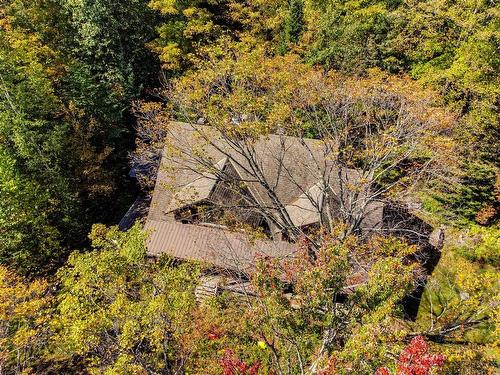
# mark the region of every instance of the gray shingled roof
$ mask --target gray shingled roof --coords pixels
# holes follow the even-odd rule
[[[252,178],[248,172],[249,164],[242,155],[227,142],[221,139],[220,134],[213,127],[180,123],[171,123],[165,148],[158,174],[148,218],[148,225],[155,228],[156,232],[151,243],[150,252],[156,255],[163,251],[176,257],[203,260],[219,265],[227,260],[227,254],[218,253],[221,241],[216,233],[205,228],[186,224],[168,225],[174,222],[174,211],[192,203],[208,199],[216,184],[215,169],[222,170],[227,163],[231,163],[252,196],[262,205],[272,206],[272,201],[263,186]],[[350,169],[344,169],[340,172],[333,164],[323,142],[311,139],[306,140],[287,136],[270,135],[253,143],[254,155],[265,175],[265,179],[274,189],[275,194],[286,209],[293,223],[297,226],[304,226],[318,222],[320,215],[316,206],[322,204],[325,174],[329,177],[328,183],[330,188],[338,193],[341,189],[338,179],[342,178],[345,185],[359,185],[360,172]],[[366,216],[360,227],[370,229],[382,223],[383,204],[372,201],[367,209]],[[243,241],[231,242],[231,246],[237,249],[236,254],[244,255],[247,251]],[[212,251],[208,251],[210,241],[215,241]],[[201,160],[209,163],[201,168]],[[230,160],[221,150],[229,154]],[[307,196],[314,198],[314,204]]]
[[[272,201],[265,189],[244,170],[249,166],[243,156],[224,142],[213,128],[206,126],[181,123],[173,123],[169,130],[165,151],[161,161],[149,216],[150,220],[172,220],[171,211],[198,200],[207,199],[210,189],[215,185],[215,179],[210,167],[222,168],[222,164],[227,162],[226,156],[216,148],[222,149],[231,154],[233,165],[253,196],[262,204],[272,206]],[[333,190],[340,191],[339,182],[335,179],[339,173],[325,154],[324,144],[316,140],[304,140],[297,138],[271,135],[254,143],[255,156],[264,172],[266,181],[272,186],[281,203],[288,205],[294,217],[311,216],[313,206],[304,194],[309,191],[320,198],[321,194],[317,185],[324,177],[325,171],[330,179],[329,184]],[[356,185],[360,178],[359,172],[352,169],[343,169],[342,174],[344,185],[349,184]],[[211,166],[201,167],[199,154],[205,160],[212,159]],[[203,137],[209,137],[216,147],[209,146]]]

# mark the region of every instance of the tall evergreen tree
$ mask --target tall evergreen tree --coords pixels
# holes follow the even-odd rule
[[[288,42],[293,43],[297,43],[299,40],[304,28],[304,5],[303,0],[290,0],[290,5],[289,14],[286,25],[286,38]]]

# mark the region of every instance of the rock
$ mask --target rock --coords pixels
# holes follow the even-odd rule
[[[443,225],[439,228],[437,228],[430,234],[429,239],[429,243],[440,251],[443,247],[445,238],[445,233]]]

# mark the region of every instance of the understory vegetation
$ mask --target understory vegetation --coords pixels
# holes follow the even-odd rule
[[[0,374],[379,374],[493,374],[499,371],[500,264],[499,63],[499,6],[492,0],[30,0],[4,0],[0,2]],[[211,271],[210,265],[163,257],[153,260],[147,254],[147,235],[139,222],[126,232],[115,226],[137,197],[151,194],[167,129],[172,121],[204,124],[222,133],[224,141],[243,140],[250,149],[256,139],[279,133],[323,142],[331,146],[331,158],[337,165],[369,171],[367,183],[380,199],[403,202],[416,208],[417,216],[444,232],[444,244],[430,276],[418,261],[419,249],[402,238],[381,235],[361,240],[348,216],[332,220],[317,230],[314,255],[297,234],[297,256],[291,260],[259,259],[256,272],[244,276],[250,292],[199,297],[199,287]],[[352,289],[353,259],[369,265],[367,281]],[[410,320],[406,308],[417,305],[418,313]],[[136,179],[129,177],[130,167],[136,168]]]

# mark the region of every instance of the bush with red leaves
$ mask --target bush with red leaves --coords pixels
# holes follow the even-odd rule
[[[396,375],[427,375],[432,367],[440,367],[444,364],[445,356],[438,354],[428,354],[428,345],[422,336],[417,336],[411,340],[410,344],[403,350],[398,359],[397,366]],[[385,367],[377,369],[374,375],[391,375],[389,369]]]
[[[234,352],[231,350],[227,349],[224,354],[223,358],[219,361],[222,367],[223,371],[223,375],[258,375],[260,364],[259,362],[249,365],[235,357]]]
[[[207,338],[212,341],[217,340],[223,337],[224,335],[223,331],[219,328],[214,326],[213,328],[212,326],[207,334]]]

